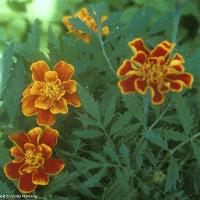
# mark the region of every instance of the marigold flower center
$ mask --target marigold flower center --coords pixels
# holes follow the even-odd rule
[[[29,165],[30,167],[37,168],[41,166],[42,164],[43,158],[41,153],[39,153],[29,150],[27,150],[25,154],[25,163]]]
[[[165,67],[164,65],[162,66],[157,64],[149,63],[145,65],[142,68],[142,72],[144,76],[144,78],[146,81],[148,85],[158,84],[163,81],[164,78],[167,71],[166,65]]]
[[[58,97],[60,92],[60,87],[54,82],[43,82],[42,85],[43,83],[42,95],[49,97],[52,99],[54,99]]]

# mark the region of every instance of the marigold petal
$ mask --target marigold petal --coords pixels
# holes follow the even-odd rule
[[[35,81],[33,85],[30,90],[30,91],[32,95],[41,95],[41,91],[43,87],[40,81]]]
[[[155,85],[151,87],[152,102],[152,104],[159,105],[163,103],[164,101],[164,96],[162,92],[160,91],[159,90],[157,85]]]
[[[160,84],[159,91],[161,91],[161,93],[165,93],[169,91],[170,87],[169,89],[170,85],[170,83],[165,83],[161,85]]]
[[[43,81],[44,79],[44,75],[49,69],[49,68],[46,62],[44,61],[38,61],[34,63],[33,63],[30,68],[32,72],[32,79],[35,81]]]
[[[129,47],[135,52],[139,51],[143,51],[148,57],[150,52],[149,49],[145,47],[144,42],[141,38],[137,38],[133,40],[128,43]]]
[[[110,32],[110,30],[108,26],[104,26],[102,29],[102,30],[101,34],[104,35],[108,35]]]
[[[68,112],[67,101],[66,102],[65,98],[61,98],[60,100],[56,101],[54,101],[53,105],[50,110],[52,112],[50,113],[56,114],[60,113],[62,114],[66,114]]]
[[[33,85],[33,83],[30,83],[25,89],[23,92],[23,96],[27,96],[31,95],[31,92],[30,91]]]
[[[131,61],[127,60],[124,60],[122,64],[118,69],[117,74],[119,76],[124,76],[130,71],[134,69],[132,64]]]
[[[18,184],[19,191],[23,193],[29,193],[33,192],[36,188],[36,186],[37,185],[33,184],[32,179],[32,173],[24,173],[24,174],[20,176]]]
[[[185,63],[185,61],[182,55],[178,53],[176,53],[173,58],[173,60],[176,60],[180,62],[179,64],[181,64]]]
[[[172,68],[179,72],[182,72],[182,74],[185,70],[183,66],[181,65],[175,65],[173,66],[172,67]]]
[[[30,140],[27,134],[23,133],[16,133],[18,134],[11,135],[10,134],[9,139],[16,144],[23,150],[24,150],[24,144],[29,143],[30,143]]]
[[[36,152],[36,148],[34,144],[30,143],[26,143],[25,145],[24,143],[24,149],[27,151],[31,151]]]
[[[171,81],[170,84],[170,90],[174,92],[178,92],[182,91],[183,87],[183,86],[182,82],[178,81]]]
[[[47,83],[48,81],[51,82],[55,82],[58,78],[58,73],[55,71],[48,71],[44,74],[44,78]]]
[[[11,156],[16,157],[23,158],[25,156],[23,151],[19,146],[15,146],[10,149],[11,155]]]
[[[185,86],[189,88],[193,87],[192,86],[193,81],[193,77],[192,74],[188,73],[183,73],[181,74],[167,74],[166,77],[167,79],[172,80],[172,81],[177,80],[181,81],[184,85]]]
[[[74,67],[70,64],[63,61],[58,62],[55,66],[55,70],[58,74],[58,78],[62,81],[66,81],[70,79],[73,76],[74,72]]]
[[[143,65],[146,61],[147,57],[145,53],[141,51],[137,51],[135,55],[131,58],[131,62],[132,61],[140,65]]]
[[[46,96],[40,96],[40,98],[39,96],[35,102],[35,107],[38,108],[45,110],[50,109],[48,108],[52,107],[53,103],[53,100]]]
[[[86,43],[90,43],[90,39],[91,40],[89,35],[85,33],[77,32],[79,33],[76,33],[78,37],[84,41]]]
[[[34,128],[29,131],[27,132],[29,133],[27,133],[30,139],[31,143],[37,146],[39,142],[40,137],[42,132],[42,129],[40,127],[36,127]]]
[[[71,16],[64,16],[62,19],[63,24],[67,26],[72,23],[69,22],[69,18],[70,19],[73,17]]]
[[[64,166],[64,162],[62,160],[58,159],[50,159],[46,160],[46,161],[44,165],[44,171],[49,174],[54,175],[59,173],[63,170]]]
[[[164,41],[160,43],[151,51],[150,56],[151,57],[164,57],[168,56],[175,45],[174,43],[169,43],[168,41]]]
[[[52,155],[52,151],[51,147],[50,147],[47,145],[43,143],[39,146],[42,148],[42,154],[45,159],[47,159],[51,157]]]
[[[35,101],[37,100],[38,96],[34,95],[29,95],[31,96],[27,96],[23,97],[22,102],[22,111],[25,116],[31,116],[36,114],[38,110],[35,106]]]
[[[4,166],[4,172],[7,178],[11,179],[12,180],[19,179],[20,175],[19,173],[19,169],[23,164],[23,162],[12,162],[14,161],[10,162]]]
[[[136,91],[137,91],[143,95],[145,95],[147,91],[147,85],[145,81],[140,79],[136,79],[134,83],[134,84]]]
[[[52,148],[57,144],[57,139],[59,135],[59,132],[57,130],[53,129],[50,127],[46,127],[44,131],[41,136],[40,141],[39,143],[42,144],[44,143],[45,144]]]
[[[71,105],[75,107],[80,107],[81,105],[80,99],[77,93],[73,93],[73,94],[66,93],[64,96],[64,97],[67,101],[67,104]]]
[[[55,116],[49,111],[51,110],[38,110],[38,112],[37,121],[38,125],[45,125],[50,126],[54,124],[55,122]]]
[[[48,174],[44,173],[44,171],[40,170],[36,170],[38,171],[33,172],[32,180],[33,184],[38,185],[48,185],[49,181],[49,179]]]
[[[70,80],[62,82],[62,86],[66,92],[71,94],[76,92],[77,88],[77,82],[74,80]]]
[[[126,79],[118,81],[118,87],[119,87],[122,94],[126,94],[131,92],[135,92],[136,91],[134,82],[139,78],[137,75],[133,75],[131,76]]]

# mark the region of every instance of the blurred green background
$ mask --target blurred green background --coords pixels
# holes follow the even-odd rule
[[[101,0],[97,1],[93,0],[1,0],[0,3],[0,52],[1,54],[7,42],[21,40],[25,39],[26,35],[30,28],[32,22],[37,18],[41,21],[42,30],[43,34],[43,38],[41,46],[45,51],[45,43],[46,33],[50,24],[56,34],[62,34],[64,30],[61,20],[64,15],[70,15],[74,13],[79,9],[84,6],[90,3],[100,2]],[[153,10],[153,15],[155,22],[159,16],[174,9],[174,0],[114,0],[106,0],[108,7],[108,12],[117,11],[124,11],[124,21],[128,20],[129,16],[138,9],[148,7]],[[181,21],[181,25],[187,33],[187,40],[193,39],[199,34],[200,8],[200,0],[179,0],[175,2],[181,1],[185,1],[187,4],[182,15]]]

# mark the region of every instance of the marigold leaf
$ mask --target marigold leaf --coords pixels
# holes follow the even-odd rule
[[[193,116],[187,102],[186,103],[186,98],[185,98],[182,96],[177,94],[174,100],[175,100],[175,103],[178,116],[181,123],[185,132],[185,133],[190,134],[192,130],[193,126]]]
[[[124,160],[127,166],[130,168],[130,163],[129,150],[126,145],[122,143],[119,149],[119,152]]]
[[[14,191],[4,182],[1,180],[0,181],[0,193],[1,197],[3,195],[14,195]]]
[[[76,172],[69,173],[68,171],[64,171],[66,172],[63,172],[54,178],[54,180],[49,183],[45,190],[45,194],[48,195],[54,194],[56,192],[62,190],[63,187],[68,186],[66,185],[72,181],[72,180],[77,178],[79,175],[79,173],[75,171]]]
[[[101,120],[99,108],[99,105],[98,104],[90,93],[83,87],[79,84],[78,87],[78,89],[81,101],[84,108],[88,114],[89,114],[95,119],[100,122]]]
[[[117,101],[117,95],[116,95],[111,98],[110,99],[110,100],[105,111],[103,123],[104,127],[107,127],[111,121],[114,115],[116,105]]]
[[[12,126],[16,119],[16,115],[17,116],[20,109],[20,102],[21,96],[24,88],[26,77],[25,79],[25,74],[24,69],[25,69],[24,65],[21,60],[18,60],[17,64],[14,67],[14,69],[12,75],[8,83],[9,85],[10,86],[6,89],[4,99],[5,103],[5,107],[8,114],[10,126],[11,124]]]
[[[127,125],[133,116],[133,113],[130,111],[128,111],[126,112],[117,119],[112,125],[110,132],[111,135],[113,135],[117,132],[123,129],[125,125],[126,126]]]
[[[153,131],[148,131],[144,132],[144,134],[145,138],[151,142],[152,143],[164,149],[168,149],[168,147],[167,143],[160,135],[160,134]]]
[[[200,169],[200,147],[197,143],[193,142],[192,143],[192,144],[194,155],[198,163]]]
[[[165,190],[166,192],[171,191],[174,189],[176,189],[176,183],[179,179],[179,167],[176,161],[173,157],[171,157],[169,166],[167,170],[166,182],[165,186]]]
[[[10,77],[12,73],[13,57],[14,55],[13,44],[11,44],[4,50],[3,54],[0,66],[1,66],[0,71],[0,99],[2,96],[3,92],[4,92]]]
[[[87,188],[96,187],[98,186],[99,182],[105,174],[107,170],[106,168],[103,168],[99,170],[96,174],[91,176],[88,180],[84,182],[82,186]]]
[[[80,137],[86,139],[92,139],[98,137],[100,137],[104,135],[102,131],[99,131],[94,129],[94,130],[89,129],[87,130],[79,130],[73,131],[73,134],[77,136],[78,137]]]

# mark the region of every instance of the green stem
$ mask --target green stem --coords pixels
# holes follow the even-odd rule
[[[161,114],[156,120],[147,130],[147,131],[151,131],[162,118],[166,113],[171,105],[171,102],[170,102],[163,112]],[[138,145],[139,145],[143,142],[144,138],[144,135],[142,135],[141,139],[139,141]]]
[[[156,120],[148,129],[148,131],[152,130],[163,117],[166,113],[171,105],[171,101],[161,114]]]
[[[108,139],[109,141],[113,146],[114,148],[115,145],[112,140],[105,128],[102,126],[101,127],[101,128],[103,131],[105,135]]]
[[[196,133],[196,134],[185,141],[176,146],[175,148],[169,151],[169,152],[164,158],[160,164],[158,168],[159,169],[163,168],[162,167],[173,154],[183,146],[188,143],[200,136],[200,132]]]
[[[115,75],[116,77],[116,73],[112,66],[112,65],[109,59],[105,49],[104,43],[101,32],[101,27],[102,29],[101,24],[98,28],[98,37],[102,50],[104,56],[107,62],[110,69]]]

